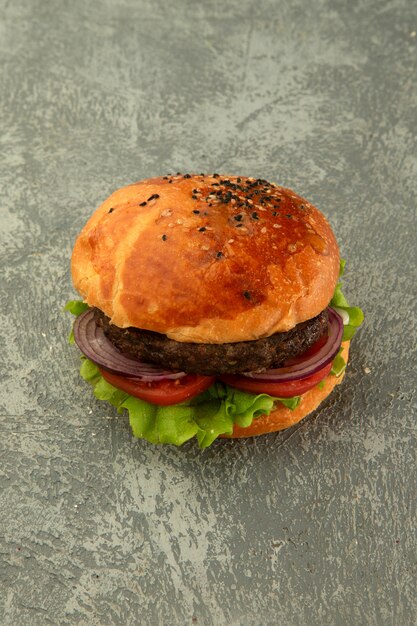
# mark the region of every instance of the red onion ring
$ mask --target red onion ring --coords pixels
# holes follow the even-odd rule
[[[258,381],[267,382],[285,382],[304,379],[322,369],[335,358],[340,348],[343,334],[343,321],[339,314],[330,307],[327,309],[329,318],[328,335],[326,343],[314,354],[304,360],[297,356],[297,363],[291,363],[292,359],[288,359],[287,364],[275,369],[271,369],[261,372],[254,372],[242,373],[241,375]]]
[[[168,379],[173,380],[181,378],[187,375],[185,372],[180,372],[161,368],[157,365],[142,362],[126,355],[119,351],[109,340],[105,335],[103,329],[96,324],[93,309],[89,309],[76,318],[73,330],[76,344],[86,357],[92,361],[101,368],[113,373],[123,376],[135,377],[145,382],[150,382]]]

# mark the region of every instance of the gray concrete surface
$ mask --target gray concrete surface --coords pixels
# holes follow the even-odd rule
[[[4,625],[284,625],[410,625],[415,623],[415,359],[416,155],[417,4],[411,0],[176,1],[116,0],[91,1],[1,0],[0,5],[1,90],[0,251],[1,290],[0,481],[0,622]],[[73,239],[93,209],[115,188],[144,177],[178,170],[239,173],[271,179],[303,193],[329,216],[347,261],[346,290],[351,300],[366,310],[366,324],[353,343],[351,364],[343,385],[316,414],[287,432],[241,442],[220,442],[202,454],[193,443],[180,449],[158,448],[132,439],[127,422],[97,401],[77,375],[78,355],[66,342],[70,321],[60,310],[73,293],[68,270]]]

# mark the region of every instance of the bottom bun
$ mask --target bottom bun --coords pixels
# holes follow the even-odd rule
[[[274,432],[288,428],[294,425],[316,409],[323,400],[331,393],[335,386],[342,382],[344,373],[338,377],[330,375],[325,378],[323,388],[316,386],[302,395],[302,399],[299,405],[296,409],[292,410],[282,405],[275,409],[270,414],[253,420],[252,424],[248,428],[243,428],[235,424],[232,435],[223,435],[223,437],[232,438],[238,438],[249,437]],[[342,350],[341,355],[347,364],[348,358],[350,341],[342,342]]]

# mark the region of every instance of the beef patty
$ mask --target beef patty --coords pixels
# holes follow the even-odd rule
[[[95,318],[98,325],[102,327],[106,336],[119,350],[142,361],[155,363],[171,369],[207,375],[214,375],[258,371],[280,366],[286,359],[303,353],[328,330],[328,317],[326,309],[316,317],[299,324],[287,332],[276,333],[268,337],[252,341],[221,344],[188,343],[178,342],[156,332],[133,328],[122,329],[110,323],[109,319],[99,309],[95,309]]]

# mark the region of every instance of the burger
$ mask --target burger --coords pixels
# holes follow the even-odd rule
[[[73,284],[83,299],[69,302],[65,308],[76,315],[72,336],[82,353],[81,375],[93,386],[96,398],[110,402],[120,412],[127,409],[133,434],[154,443],[182,444],[195,436],[203,449],[219,437],[247,437],[289,428],[317,408],[343,378],[348,356],[350,339],[364,318],[361,309],[349,306],[341,290],[340,278],[344,268],[333,231],[320,210],[294,192],[263,179],[238,176],[179,173],[140,181],[115,191],[92,215],[75,241],[71,265]]]

